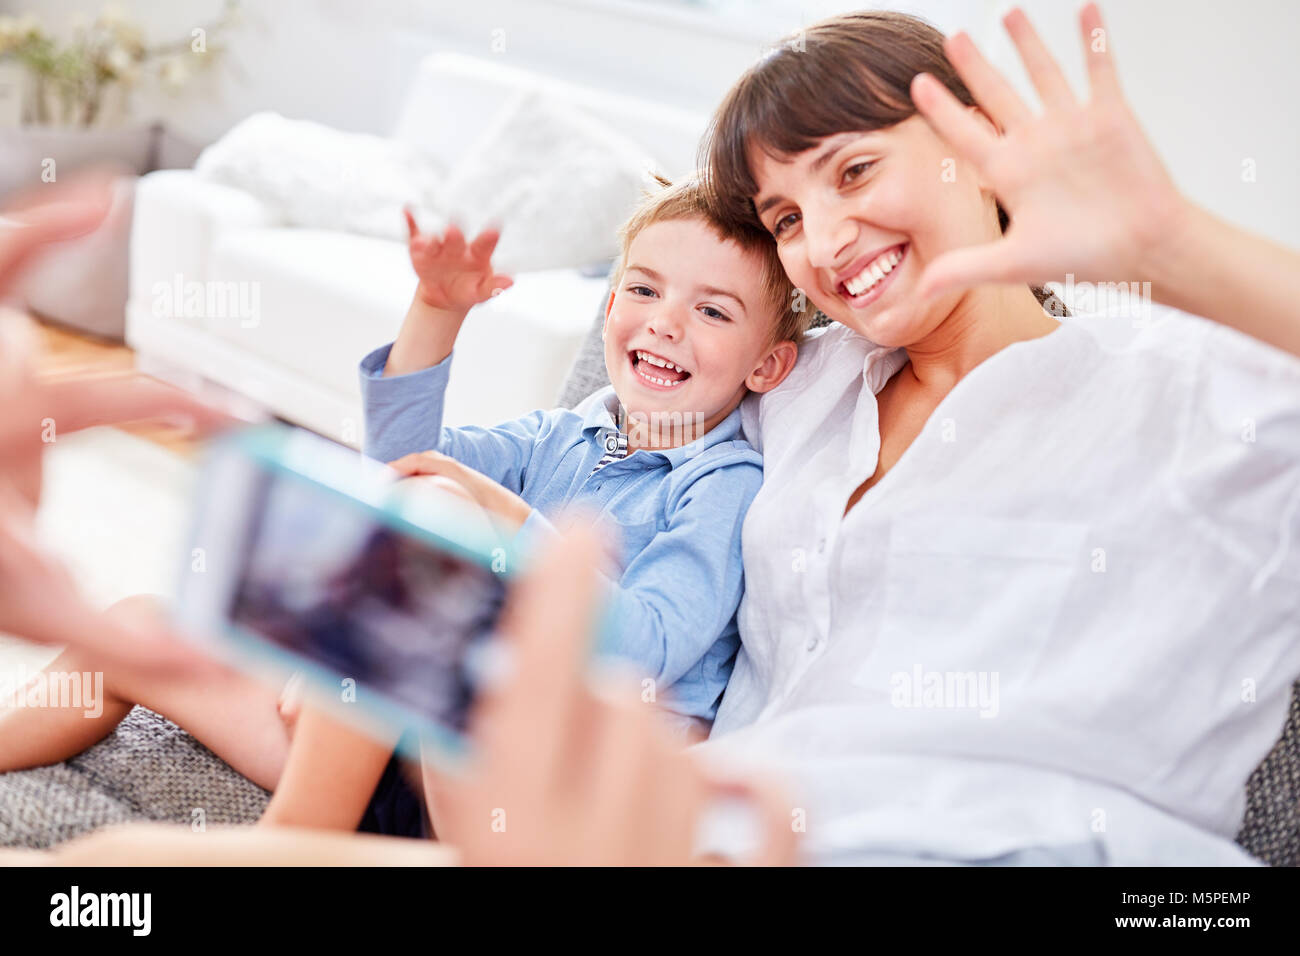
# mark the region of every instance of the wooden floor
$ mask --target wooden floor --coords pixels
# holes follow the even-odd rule
[[[127,345],[110,342],[62,327],[37,321],[35,325],[42,348],[36,364],[39,374],[56,378],[108,377],[113,376],[143,376],[136,368],[134,352]],[[193,457],[198,453],[199,438],[192,429],[143,423],[118,426],[124,431],[159,445],[186,457]]]

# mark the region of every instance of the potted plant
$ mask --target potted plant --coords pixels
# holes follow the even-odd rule
[[[150,45],[140,24],[127,17],[116,4],[108,4],[94,20],[74,19],[63,32],[52,31],[35,14],[0,17],[0,122],[15,126],[0,134],[0,196],[28,183],[47,181],[88,161],[112,161],[141,173],[149,171],[155,129],[147,124],[129,123],[130,92],[137,86],[151,82],[167,89],[178,89],[220,54],[222,35],[238,15],[238,0],[228,0],[217,20],[194,28],[188,36]]]
[[[161,127],[130,120],[130,93],[147,81],[175,90],[219,55],[221,37],[238,14],[238,0],[227,0],[218,19],[192,29],[188,35],[160,44],[149,44],[143,28],[111,3],[93,20],[72,21],[59,33],[49,29],[34,15],[0,17],[0,127],[0,170],[0,199],[13,191],[55,181],[86,163],[111,163],[140,175],[153,169]],[[37,316],[96,335],[121,339],[127,287],[127,256],[135,176],[118,177],[110,210],[97,232],[53,249],[31,267],[14,294],[22,306]]]

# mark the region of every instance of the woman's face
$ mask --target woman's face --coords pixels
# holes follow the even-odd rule
[[[846,132],[827,136],[803,153],[778,160],[755,148],[749,156],[759,191],[753,198],[760,220],[777,241],[780,258],[790,278],[823,312],[882,346],[910,346],[924,341],[955,308],[961,293],[938,297],[926,306],[918,303],[915,293],[919,277],[927,264],[948,250],[998,237],[996,203],[973,172],[918,114],[891,127],[871,132]]]

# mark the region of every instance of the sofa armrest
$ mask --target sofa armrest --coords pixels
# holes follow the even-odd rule
[[[272,209],[251,194],[229,186],[208,182],[190,170],[165,170],[142,176],[137,184],[130,244],[129,301],[148,307],[157,283],[173,284],[179,274],[183,282],[208,280],[211,250],[221,234],[232,230],[277,224],[278,216]]]

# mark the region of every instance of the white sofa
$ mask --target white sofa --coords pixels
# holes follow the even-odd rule
[[[395,336],[416,284],[403,243],[347,233],[288,227],[263,202],[245,191],[205,180],[189,169],[148,174],[139,181],[132,229],[126,335],[142,369],[196,389],[209,381],[247,396],[279,416],[355,446],[362,433],[356,365],[363,354]],[[553,404],[568,366],[599,307],[607,278],[585,274],[575,267],[516,275],[514,286],[471,313],[456,347],[456,362],[446,401],[447,424],[490,424]],[[642,147],[660,170],[674,177],[692,168],[706,117],[454,53],[439,52],[422,60],[391,136],[427,154],[441,168],[448,170],[521,89],[540,87],[607,124]],[[257,288],[257,318],[186,318],[156,307],[160,284],[174,286],[178,279],[212,288]]]

